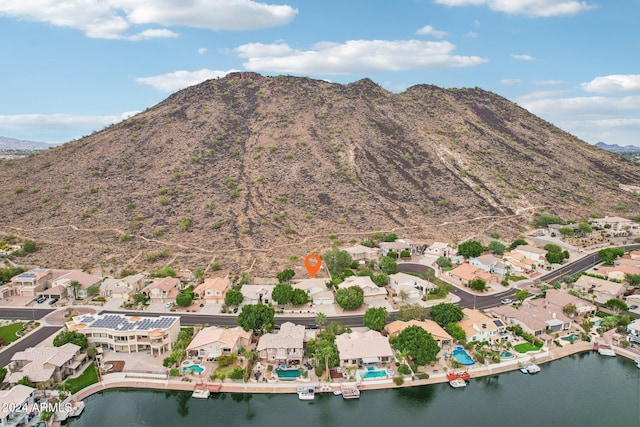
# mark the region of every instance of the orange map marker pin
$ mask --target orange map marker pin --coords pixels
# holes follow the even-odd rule
[[[304,261],[304,264],[311,277],[314,278],[318,272],[322,263],[322,261],[320,257],[316,254],[308,254]],[[309,261],[314,260],[315,260],[315,264],[313,264]]]

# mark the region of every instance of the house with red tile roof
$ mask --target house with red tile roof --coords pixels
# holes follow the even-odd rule
[[[178,278],[166,277],[167,278],[157,279],[148,285],[141,289],[141,293],[154,301],[164,302],[170,300],[175,300],[180,291],[180,281]]]
[[[226,292],[230,285],[230,280],[227,278],[206,278],[203,283],[195,287],[194,292],[194,299],[210,301],[217,303],[224,302]]]

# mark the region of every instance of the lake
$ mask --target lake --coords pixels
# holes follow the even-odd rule
[[[378,426],[382,425],[399,426],[427,425],[432,426],[537,426],[640,426],[640,371],[632,361],[621,357],[603,357],[594,352],[586,352],[541,365],[542,371],[536,375],[525,375],[517,371],[472,380],[465,389],[453,389],[447,384],[440,384],[400,389],[364,391],[359,400],[346,401],[331,394],[322,394],[311,402],[299,401],[296,395],[235,394],[223,393],[207,400],[193,399],[188,392],[140,390],[112,390],[86,398],[86,408],[81,417],[71,420],[67,425],[74,427],[124,426],[131,427],[186,426]]]

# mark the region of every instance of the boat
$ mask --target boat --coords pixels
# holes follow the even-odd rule
[[[609,348],[602,347],[598,349],[598,353],[601,355],[605,356],[614,357],[616,356],[615,351],[610,348]]]
[[[76,401],[78,402],[73,402],[71,410],[69,414],[69,417],[75,417],[80,416],[83,411],[85,407],[85,403],[82,401]]]
[[[297,392],[299,400],[310,401],[315,399],[315,386],[299,386],[297,390]]]
[[[467,382],[464,379],[460,378],[456,378],[458,379],[450,380],[449,382],[450,386],[454,388],[462,388],[467,386]]]
[[[210,391],[208,387],[204,386],[196,386],[192,394],[192,397],[195,398],[205,399],[209,398],[210,394]]]
[[[535,374],[540,372],[540,367],[537,365],[532,363],[526,367],[527,372],[530,374]]]
[[[640,367],[640,357],[634,360],[634,361],[639,369]]]
[[[469,380],[471,377],[468,371],[454,371],[447,373],[447,378],[449,381],[457,379]]]
[[[333,395],[336,396],[340,396],[342,395],[342,391],[338,390],[334,390],[336,391],[333,391]]]
[[[343,386],[340,393],[345,400],[355,399],[359,399],[360,395],[360,390],[356,387],[358,386]]]
[[[526,370],[528,369],[524,367],[520,367],[519,369],[521,373],[525,374],[529,374],[530,373]]]

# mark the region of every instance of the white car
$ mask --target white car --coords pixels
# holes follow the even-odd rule
[[[507,305],[507,304],[511,304],[513,301],[511,299],[507,298],[501,300],[501,303]]]
[[[166,308],[172,308],[174,304],[173,302],[168,302],[165,304]]]

